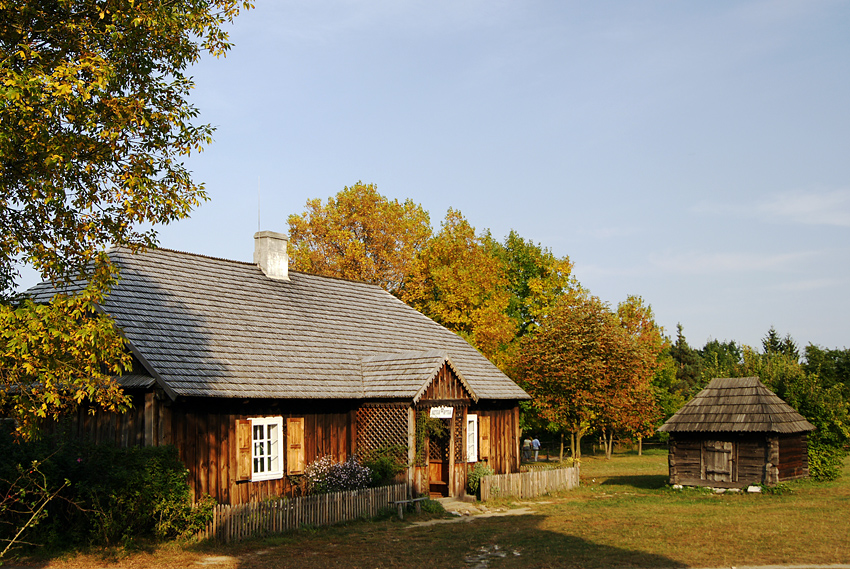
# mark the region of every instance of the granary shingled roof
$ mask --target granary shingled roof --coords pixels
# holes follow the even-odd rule
[[[816,430],[814,426],[760,382],[756,376],[745,378],[716,378],[657,430],[664,432],[754,432],[797,433]]]
[[[375,285],[290,271],[290,281],[270,280],[256,265],[161,249],[135,254],[124,248],[113,249],[109,254],[120,270],[120,279],[101,307],[115,320],[146,370],[136,369],[129,381],[135,386],[150,385],[146,371],[172,396],[263,398],[403,398],[412,402],[442,366],[449,364],[474,399],[528,399],[528,395],[465,340],[410,307]],[[54,291],[44,283],[29,291],[39,301],[47,301]]]

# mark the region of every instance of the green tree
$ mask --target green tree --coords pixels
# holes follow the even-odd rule
[[[803,366],[807,373],[817,374],[826,385],[831,386],[837,384],[844,385],[846,394],[850,395],[850,349],[825,349],[810,343],[805,349],[805,361]]]
[[[686,402],[684,395],[676,390],[677,382],[676,374],[677,370],[677,363],[670,354],[671,347],[669,342],[659,357],[659,366],[652,378],[652,389],[656,404],[660,414],[659,423],[663,423],[679,410]]]
[[[762,340],[763,351],[767,354],[771,354],[780,353],[792,358],[796,361],[799,361],[799,351],[795,341],[791,337],[788,333],[784,338],[780,338],[778,333],[772,325],[767,334]]]
[[[375,185],[359,182],[350,187],[346,187],[334,197],[330,197],[325,205],[318,199],[308,200],[304,214],[290,216],[288,220],[290,229],[290,259],[292,268],[310,273],[364,281],[378,284],[391,293],[399,295],[409,277],[414,271],[418,257],[428,243],[431,233],[429,214],[420,206],[408,200],[401,204],[396,200],[390,200],[378,193]]]
[[[677,324],[677,337],[670,349],[670,355],[676,363],[676,378],[677,382],[675,390],[687,399],[691,398],[705,385],[702,375],[701,360],[698,351],[690,347],[683,333],[683,328],[681,324]]]
[[[0,0],[0,294],[7,300],[0,305],[0,318],[6,327],[0,341],[0,401],[18,419],[23,433],[32,432],[33,421],[62,411],[85,399],[113,409],[127,404],[108,376],[130,366],[124,353],[116,349],[122,340],[107,318],[95,315],[95,306],[116,276],[103,252],[109,243],[137,248],[156,245],[156,226],[185,217],[205,197],[202,185],[195,183],[181,160],[210,141],[211,127],[193,124],[198,114],[187,98],[193,83],[185,70],[205,52],[221,56],[230,46],[224,27],[249,3],[235,0],[176,0],[170,3],[124,0]],[[10,298],[16,284],[18,263],[28,263],[59,288],[81,278],[90,282],[87,291],[73,298],[60,296],[51,304],[40,306]]]
[[[720,377],[740,377],[741,373],[740,368],[743,362],[742,348],[733,341],[727,341],[721,342],[713,339],[708,341],[700,351],[701,363],[703,371],[703,378],[706,383],[712,379]]]
[[[558,298],[576,284],[571,277],[572,264],[568,257],[558,258],[547,248],[524,239],[513,229],[501,244],[488,234],[484,237],[486,246],[503,262],[510,298],[506,312],[517,324],[517,336],[520,337],[533,330],[539,323],[540,319]]]

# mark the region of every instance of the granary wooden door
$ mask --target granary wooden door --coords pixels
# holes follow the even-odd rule
[[[734,454],[733,442],[728,441],[718,441],[706,440],[703,445],[702,462],[703,467],[702,478],[709,481],[734,482],[733,474]]]

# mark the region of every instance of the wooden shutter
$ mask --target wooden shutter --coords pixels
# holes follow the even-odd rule
[[[236,481],[242,481],[251,480],[252,470],[252,426],[250,420],[235,420],[236,444]]]
[[[305,465],[304,438],[304,418],[287,418],[287,474],[293,475],[298,474],[303,474]]]
[[[490,449],[490,417],[486,416],[480,415],[478,419],[479,437],[479,458],[482,460],[489,459]]]

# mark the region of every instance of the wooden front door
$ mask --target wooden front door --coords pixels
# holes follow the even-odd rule
[[[729,441],[716,441],[706,440],[703,445],[702,462],[703,468],[702,477],[704,480],[721,482],[734,482],[734,477],[733,470],[734,462],[733,443]]]
[[[445,436],[439,436],[431,435],[429,438],[429,462],[428,466],[429,480],[429,490],[431,495],[435,497],[441,496],[445,497],[449,495],[450,483],[450,464],[451,420],[445,419],[440,419],[444,427]]]

